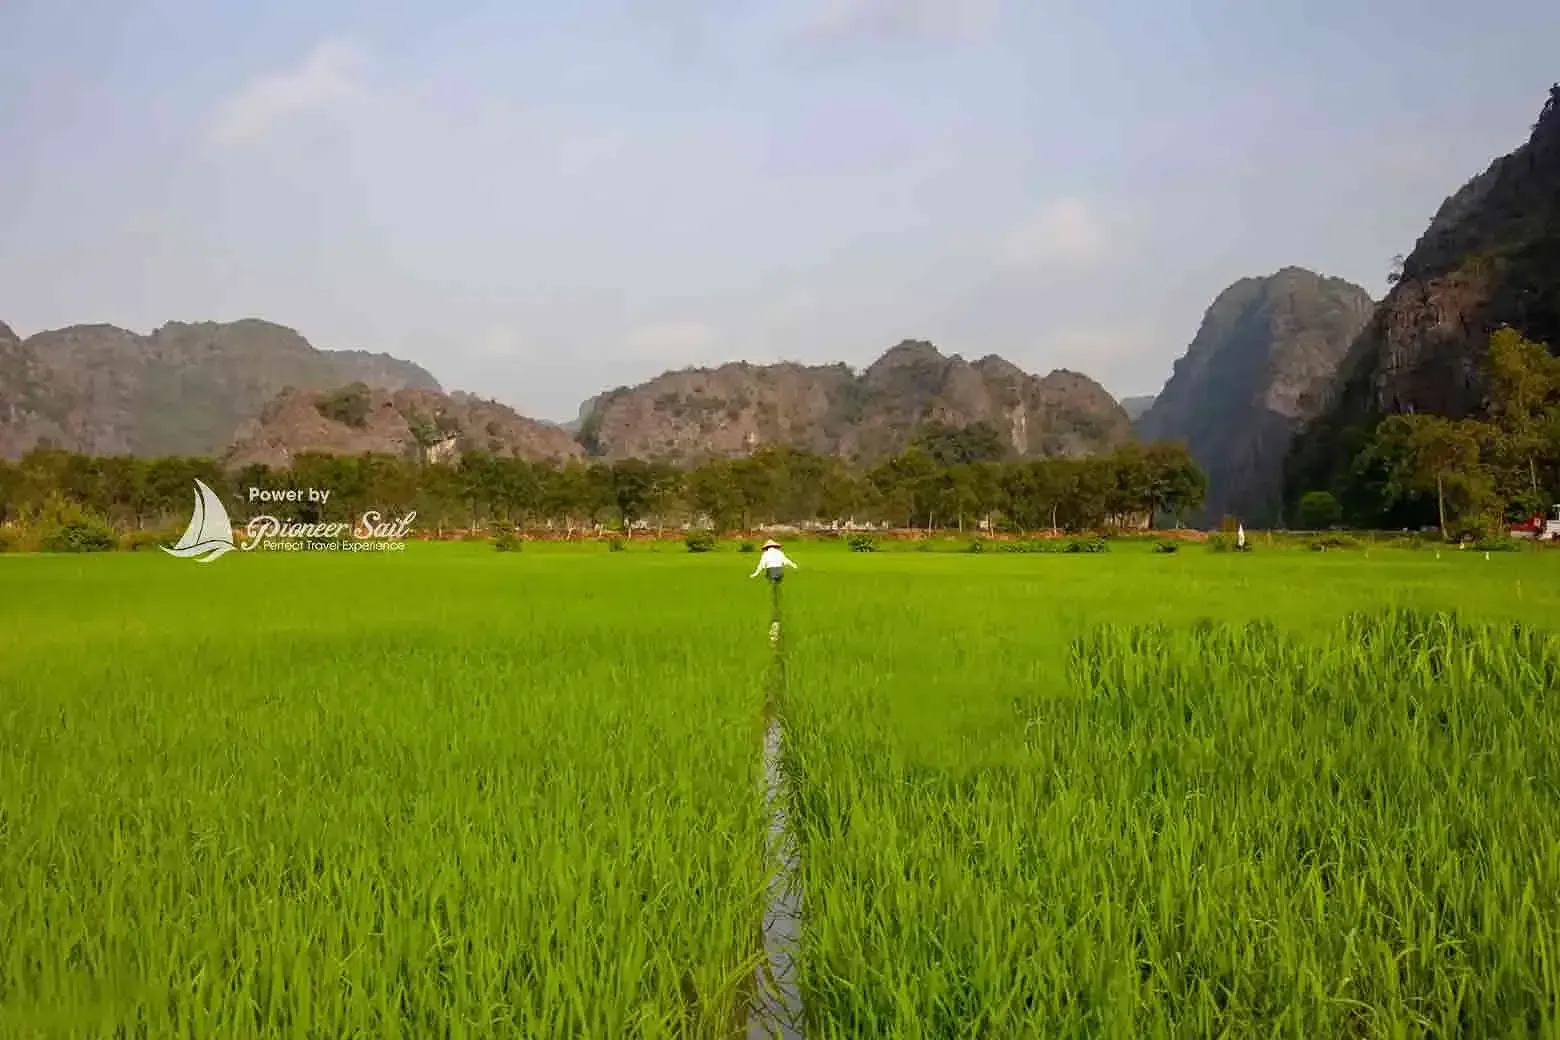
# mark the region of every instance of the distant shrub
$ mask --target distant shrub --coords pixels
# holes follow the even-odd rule
[[[1037,540],[1024,540],[1007,543],[1004,547],[1004,551],[1020,553],[1037,553],[1041,554],[1062,553],[1075,550],[1068,549],[1074,542],[1055,539],[1039,539]]]
[[[67,521],[45,532],[41,540],[41,547],[45,552],[58,553],[74,553],[108,551],[118,548],[118,540],[112,527],[92,517]]]
[[[20,543],[19,533],[8,527],[0,527],[0,553],[14,552],[19,550]]]
[[[1108,544],[1106,539],[1096,536],[1070,540],[1066,548],[1067,553],[1102,553],[1108,551]]]
[[[1360,548],[1361,544],[1358,540],[1348,535],[1336,534],[1327,534],[1314,539],[1310,544],[1311,551],[1343,550]]]
[[[1235,539],[1231,535],[1224,533],[1210,535],[1207,542],[1210,551],[1222,553],[1233,551],[1235,547]]]
[[[739,544],[738,553],[752,553],[756,551],[756,546],[754,542],[748,540],[744,540]]]
[[[622,539],[616,538],[610,538],[607,543],[609,552],[623,552],[626,548]]]
[[[28,547],[51,553],[70,553],[108,551],[118,548],[119,538],[113,527],[102,517],[55,492],[43,503],[25,517],[19,536],[30,543]]]
[[[516,535],[512,524],[501,521],[496,521],[488,525],[492,535],[492,542],[496,550],[502,552],[520,551],[522,543]]]
[[[847,538],[847,544],[852,552],[874,552],[877,548],[876,540],[872,536],[861,533],[854,533]]]
[[[1509,536],[1508,529],[1504,525],[1491,523],[1488,517],[1472,517],[1450,522],[1446,529],[1446,540],[1453,542],[1461,542],[1472,543],[1495,540]]]
[[[977,539],[970,542],[964,551],[968,553],[982,553],[985,549],[985,544],[983,540]]]
[[[181,532],[168,530],[161,531],[147,530],[137,530],[126,533],[119,538],[119,547],[124,550],[133,552],[154,550],[160,546],[175,544]]]
[[[1525,543],[1519,539],[1508,536],[1503,538],[1497,537],[1480,539],[1473,545],[1474,549],[1487,552],[1520,552],[1525,547]]]
[[[316,409],[321,416],[357,429],[366,427],[371,405],[368,387],[360,381],[341,388],[326,395],[317,402]]]
[[[1173,554],[1179,551],[1180,546],[1177,541],[1169,539],[1164,539],[1157,542],[1154,546],[1153,551],[1160,554]]]
[[[713,534],[706,532],[696,532],[685,537],[685,544],[689,552],[700,553],[713,551],[716,547],[716,540]]]

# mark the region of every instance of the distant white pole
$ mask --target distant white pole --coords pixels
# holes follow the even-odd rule
[[[1238,548],[1244,549],[1246,544],[1246,538],[1242,522],[1242,524],[1238,524],[1237,541]]]

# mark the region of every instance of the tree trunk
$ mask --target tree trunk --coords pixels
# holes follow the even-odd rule
[[[1443,540],[1447,538],[1446,515],[1444,497],[1444,488],[1442,475],[1438,472],[1437,477],[1438,511],[1439,515],[1440,530]]]
[[[1057,505],[1053,504],[1051,512],[1051,531],[1054,536],[1056,534],[1057,522]]]

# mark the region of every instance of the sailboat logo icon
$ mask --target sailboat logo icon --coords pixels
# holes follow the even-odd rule
[[[192,558],[199,562],[210,562],[235,548],[232,536],[232,525],[225,508],[210,486],[195,478],[196,489],[194,510],[190,523],[174,547],[163,546],[164,551],[176,557]]]

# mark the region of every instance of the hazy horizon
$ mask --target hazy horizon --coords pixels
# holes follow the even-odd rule
[[[1094,377],[1118,398],[1157,394],[1215,295],[1236,279],[1295,265],[1356,282],[1380,300],[1393,254],[1407,253],[1444,197],[1524,140],[1554,78],[1546,45],[1560,35],[1560,5],[1516,0],[1495,16],[1448,0],[1314,3],[1288,11],[1209,0],[1190,13],[1134,0],[1020,5],[1002,0],[813,0],[716,5],[712,0],[593,0],[569,7],[327,0],[286,10],[198,9],[169,0],[15,0],[0,11],[0,220],[0,318],[19,333],[103,321],[145,333],[167,322],[263,318],[295,329],[317,347],[389,353],[422,364],[446,387],[498,399],[533,417],[568,422],[588,397],[674,369],[730,361],[868,364],[897,341],[921,338],[968,359],[996,353],[1037,374],[1065,367]]]

